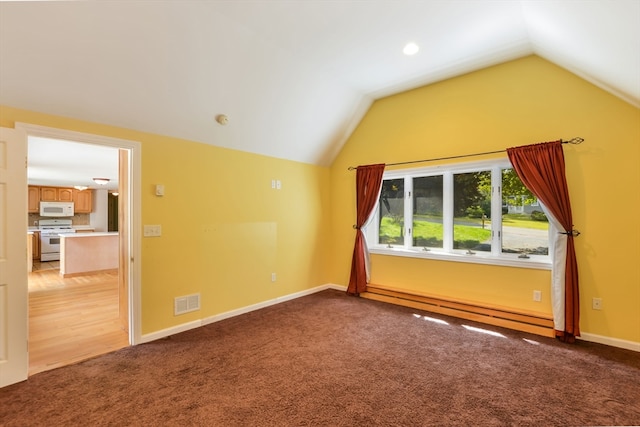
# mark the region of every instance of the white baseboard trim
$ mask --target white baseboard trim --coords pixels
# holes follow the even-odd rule
[[[237,309],[201,319],[181,324],[173,327],[142,335],[140,343],[145,343],[164,338],[175,334],[230,318],[263,308],[308,295],[329,289],[334,289],[346,292],[347,287],[330,283],[283,296]]]
[[[592,342],[635,351],[640,353],[640,342],[636,342],[603,336],[594,334],[581,332],[581,336],[577,338],[582,340]]]
[[[255,304],[226,312],[203,319],[203,325],[214,323],[222,320],[240,315],[263,308],[301,297],[322,291],[328,289],[337,289],[346,291],[346,287],[341,287],[337,285],[329,284],[318,286],[313,288],[265,301]]]
[[[202,320],[196,320],[189,322],[185,323],[172,327],[164,329],[154,332],[147,334],[142,334],[140,343],[146,343],[167,337],[168,336],[172,335],[192,329],[202,326]]]

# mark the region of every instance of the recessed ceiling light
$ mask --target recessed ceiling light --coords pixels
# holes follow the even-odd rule
[[[419,46],[415,43],[411,42],[407,44],[406,44],[404,48],[403,49],[403,53],[408,56],[416,54],[419,50]]]

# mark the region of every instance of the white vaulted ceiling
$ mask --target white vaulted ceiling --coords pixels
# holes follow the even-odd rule
[[[546,0],[524,1],[349,0],[135,1],[0,2],[0,104],[176,137],[229,148],[319,165],[330,165],[350,133],[374,99],[535,53],[637,106],[640,105],[640,0]],[[415,56],[403,56],[402,47],[411,40],[421,47]],[[227,114],[230,123],[223,127],[214,120],[217,114]]]

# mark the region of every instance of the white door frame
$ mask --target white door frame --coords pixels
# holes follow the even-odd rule
[[[28,374],[28,314],[27,259],[29,255],[27,249],[27,218],[26,213],[27,191],[27,180],[26,161],[27,155],[26,136],[21,129],[0,128],[0,181],[2,185],[0,191],[0,246],[0,388],[27,379]]]
[[[16,122],[15,129],[25,129],[27,137],[34,136],[92,144],[128,150],[130,154],[129,165],[130,184],[129,193],[129,249],[130,259],[128,297],[129,329],[129,341],[131,345],[142,343],[141,332],[141,254],[140,250],[141,210],[141,146],[140,142],[104,136],[24,123]]]

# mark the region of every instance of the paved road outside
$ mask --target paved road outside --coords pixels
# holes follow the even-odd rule
[[[515,227],[503,226],[503,233],[502,237],[503,243],[503,248],[513,249],[516,250],[525,249],[529,250],[541,247],[548,248],[548,230],[543,230]]]

